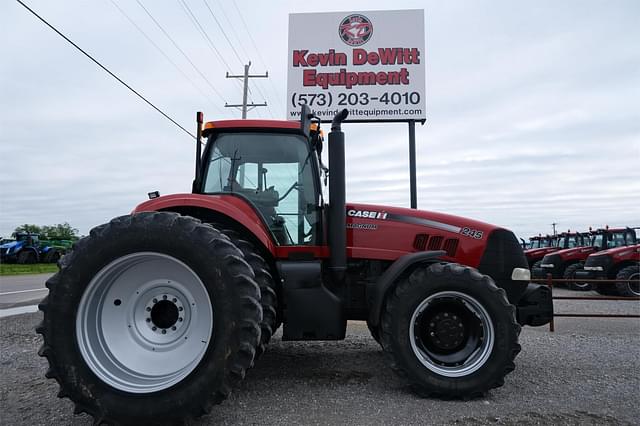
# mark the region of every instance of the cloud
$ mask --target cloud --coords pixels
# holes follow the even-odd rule
[[[396,1],[394,8],[426,8],[427,124],[417,127],[418,181],[419,207],[498,223],[523,236],[551,231],[550,223],[558,221],[560,228],[585,229],[591,225],[640,225],[640,79],[636,40],[640,39],[638,2],[532,2],[438,2]],[[128,212],[153,189],[165,193],[189,191],[193,170],[194,142],[15,4],[7,1],[0,6],[4,20],[0,53],[0,95],[0,235],[7,235],[20,223],[48,224],[67,221],[85,233],[93,226]],[[237,111],[222,107],[223,102],[135,3],[117,2],[140,25],[206,95],[197,90],[107,2],[74,2],[62,5],[33,0],[28,3],[191,131],[195,110],[204,110],[208,119],[238,117]],[[346,124],[348,197],[352,201],[409,206],[407,124]],[[272,108],[251,111],[250,118],[284,114],[286,74],[287,13],[342,10],[343,3],[310,4],[237,1],[261,53],[255,52],[234,9],[222,2],[229,21],[235,25],[256,72],[269,71],[271,82],[257,81],[251,96],[258,102],[265,93]],[[240,73],[241,65],[212,21],[206,27],[232,69],[217,59],[177,3],[144,2],[225,99],[235,103],[241,95],[238,84],[225,78],[225,72]],[[210,16],[198,2],[189,2],[198,17]],[[374,0],[367,8],[386,9],[389,3]]]

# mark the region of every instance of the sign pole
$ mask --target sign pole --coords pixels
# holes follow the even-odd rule
[[[409,152],[410,174],[410,201],[412,209],[417,209],[417,198],[416,175],[416,159],[415,136],[415,120],[408,120],[409,134]]]

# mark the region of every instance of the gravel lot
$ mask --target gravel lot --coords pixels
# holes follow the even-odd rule
[[[586,425],[637,424],[640,416],[640,322],[636,319],[556,319],[556,333],[550,333],[547,327],[524,329],[521,335],[522,351],[516,360],[516,370],[508,376],[504,386],[489,393],[485,398],[469,401],[445,401],[417,398],[384,364],[381,350],[370,337],[364,323],[350,322],[346,341],[336,342],[282,342],[278,334],[263,357],[232,396],[197,424],[348,424],[359,425],[382,424],[523,425],[554,424]],[[0,318],[0,425],[92,424],[88,416],[73,416],[71,402],[56,398],[57,384],[43,377],[48,365],[36,353],[42,339],[33,332],[41,313]],[[640,312],[640,302],[598,302],[599,312]],[[589,302],[556,302],[556,311],[582,312]],[[556,294],[570,293],[559,289]]]

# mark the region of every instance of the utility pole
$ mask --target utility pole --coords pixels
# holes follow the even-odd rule
[[[249,75],[249,69],[251,65],[250,60],[249,63],[244,66],[244,75],[229,75],[228,71],[225,78],[239,78],[243,79],[243,99],[242,104],[229,104],[225,103],[225,107],[242,108],[242,119],[247,119],[247,114],[248,108],[252,109],[256,107],[267,106],[267,103],[265,102],[257,104],[253,103],[249,104],[247,103],[248,89],[248,84],[249,78],[268,78],[268,71],[263,75]]]
[[[559,223],[555,223],[555,222],[551,224],[553,228],[553,234],[555,237],[556,233],[556,225]]]

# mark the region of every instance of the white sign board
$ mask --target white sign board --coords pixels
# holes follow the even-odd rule
[[[339,110],[346,108],[351,112],[347,121],[393,121],[422,120],[426,118],[425,83],[425,39],[423,10],[402,10],[396,11],[345,12],[289,14],[288,74],[287,97],[287,119],[299,119],[301,105],[306,103],[324,121],[330,121]]]

